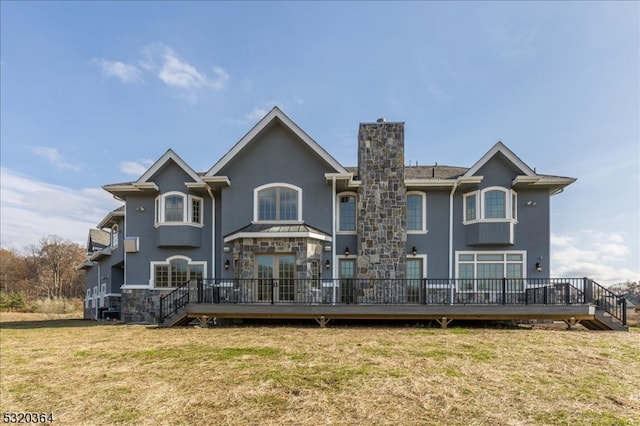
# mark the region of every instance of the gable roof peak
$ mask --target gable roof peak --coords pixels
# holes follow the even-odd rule
[[[321,146],[314,140],[292,120],[277,106],[275,106],[247,133],[217,162],[206,172],[205,177],[214,176],[225,166],[259,134],[275,120],[277,120],[290,130],[310,148],[339,173],[346,173],[345,168],[336,160]]]
[[[464,175],[466,177],[472,176],[493,157],[497,154],[500,153],[516,167],[526,176],[537,176],[536,172],[525,163],[501,141],[498,141],[490,150],[481,157]]]
[[[172,160],[181,168],[196,182],[202,183],[203,182],[199,174],[192,169],[184,160],[170,148],[135,182],[138,184],[149,182],[152,176],[160,170],[168,161]]]

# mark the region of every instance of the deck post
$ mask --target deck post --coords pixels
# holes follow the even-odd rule
[[[271,286],[271,304],[274,304],[275,288],[275,281],[273,278],[270,280]]]
[[[436,323],[437,322],[440,324],[441,328],[446,329],[448,325],[452,320],[453,319],[449,319],[445,316],[444,316],[440,319],[436,319]]]
[[[329,318],[328,320],[325,316],[321,316],[319,318],[315,318],[316,321],[316,323],[317,321],[321,328],[325,328],[327,323],[332,319]]]
[[[627,325],[627,299],[623,297],[622,300],[622,325]]]
[[[202,303],[203,301],[203,280],[199,278],[197,281],[197,303]]]
[[[454,286],[455,284],[453,279],[450,279],[450,305],[454,305]]]
[[[568,321],[564,321],[567,323],[568,329],[569,330],[575,330],[576,328],[577,323],[578,323],[575,317],[571,317]]]
[[[593,303],[593,287],[590,280],[584,276],[583,281],[583,285],[584,303]]]
[[[506,303],[506,290],[507,280],[504,276],[502,279],[502,304],[505,305]]]

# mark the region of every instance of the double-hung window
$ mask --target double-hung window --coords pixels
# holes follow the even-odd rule
[[[301,221],[302,212],[301,193],[301,189],[295,186],[287,184],[270,184],[259,187],[254,190],[254,221],[290,221],[294,222]]]

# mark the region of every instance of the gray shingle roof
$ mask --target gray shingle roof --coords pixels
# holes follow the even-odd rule
[[[406,166],[404,170],[405,175],[405,179],[454,179],[463,175],[469,168],[462,167],[438,165],[432,165],[430,166]],[[357,175],[358,171],[358,167],[347,167],[346,169],[351,173]]]

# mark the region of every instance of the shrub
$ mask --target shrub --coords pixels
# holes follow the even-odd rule
[[[51,299],[41,299],[32,304],[31,307],[32,312],[40,313],[50,319],[52,319],[59,315],[67,314],[75,312],[82,311],[82,301],[78,299],[53,298]]]
[[[12,292],[8,293],[0,293],[0,310],[19,311],[24,310],[26,305],[23,293],[19,292]]]

